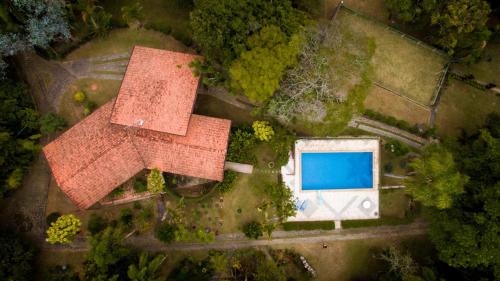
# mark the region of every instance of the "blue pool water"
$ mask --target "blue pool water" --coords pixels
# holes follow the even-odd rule
[[[372,188],[373,183],[372,152],[344,152],[318,153],[301,153],[302,169],[302,190],[344,189],[365,188]]]

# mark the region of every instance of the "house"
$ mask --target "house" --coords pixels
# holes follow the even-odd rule
[[[89,208],[117,187],[144,169],[157,168],[166,172],[218,181],[223,181],[225,159],[230,128],[230,120],[192,114],[199,78],[194,76],[188,64],[198,57],[194,55],[136,46],[133,51],[117,97],[101,107],[53,141],[44,147],[43,151],[58,185],[65,194],[81,209]]]

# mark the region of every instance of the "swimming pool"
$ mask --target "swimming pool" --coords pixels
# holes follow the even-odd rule
[[[373,157],[372,152],[301,152],[301,160],[302,190],[346,189],[373,188]]]

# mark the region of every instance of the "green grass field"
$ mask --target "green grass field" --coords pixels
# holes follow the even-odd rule
[[[469,133],[478,128],[483,124],[488,114],[494,112],[500,113],[500,97],[491,91],[482,91],[470,86],[463,82],[454,79],[450,79],[448,85],[444,90],[442,94],[440,103],[438,107],[436,118],[436,124],[438,131],[441,135],[447,135],[458,136],[463,128]]]
[[[500,87],[500,43],[489,43],[484,50],[483,58],[477,63],[471,65],[459,64],[452,66],[461,72],[465,74],[473,74],[475,78],[485,83],[493,83]]]
[[[383,25],[354,14],[346,9],[339,10],[336,20],[353,29],[361,32],[375,40],[376,48],[372,61],[375,74],[375,81],[390,89],[408,97],[422,104],[428,105],[432,98],[443,68],[447,61],[446,57],[405,38],[401,34],[394,31]]]

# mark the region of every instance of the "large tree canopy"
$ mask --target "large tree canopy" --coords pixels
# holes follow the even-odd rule
[[[491,10],[488,3],[483,0],[447,0],[443,1],[427,0],[422,1],[418,0],[386,0],[386,3],[392,15],[404,22],[418,23],[422,28],[428,29],[434,38],[433,42],[447,51],[451,56],[476,58],[489,39],[490,33],[486,25]]]
[[[469,176],[469,181],[464,187],[465,192],[456,199],[452,208],[441,211],[433,210],[431,216],[430,238],[434,243],[442,260],[454,267],[477,268],[488,268],[492,269],[500,267],[500,226],[498,222],[500,218],[500,116],[491,116],[485,128],[475,135],[462,138],[455,148],[455,159],[460,172]]]
[[[265,26],[274,25],[278,27],[288,36],[296,33],[302,23],[304,18],[301,12],[293,8],[290,0],[277,0],[273,1],[263,0],[200,0],[195,2],[195,8],[191,15],[191,24],[193,31],[193,36],[195,40],[208,60],[215,61],[227,66],[235,59],[246,49],[247,38],[258,31]]]
[[[463,187],[467,180],[467,177],[462,176],[456,169],[453,155],[443,147],[438,145],[431,145],[423,151],[422,158],[418,158],[409,165],[415,170],[415,175],[406,179],[405,184],[407,187],[407,192],[424,205],[434,207],[441,209],[449,208],[453,202],[454,196],[463,192]]]
[[[33,271],[33,265],[35,254],[35,249],[18,236],[14,236],[12,233],[2,232],[0,235],[0,280],[31,280]]]
[[[232,88],[243,92],[250,100],[258,102],[264,102],[269,99],[280,86],[280,82],[284,74],[286,69],[296,64],[298,55],[300,48],[300,39],[298,35],[293,35],[289,41],[287,37],[277,26],[268,26],[261,29],[259,33],[253,35],[248,38],[247,43],[249,50],[243,51],[240,57],[234,61],[229,70]]]

